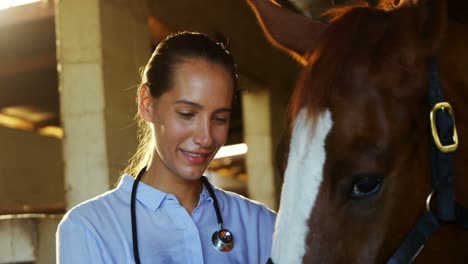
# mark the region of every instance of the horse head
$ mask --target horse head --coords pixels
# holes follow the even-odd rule
[[[437,206],[426,205],[427,198],[433,191],[431,150],[432,142],[428,85],[433,74],[440,75],[443,93],[452,106],[459,138],[468,138],[468,78],[466,72],[468,65],[468,26],[447,21],[446,1],[386,1],[376,7],[360,4],[331,10],[327,14],[330,18],[326,24],[291,12],[269,1],[248,0],[267,36],[273,44],[295,56],[303,67],[292,95],[290,106],[291,129],[288,156],[272,252],[273,263],[382,263],[391,258],[423,214]],[[459,263],[468,260],[468,231],[451,223],[435,231],[416,260],[425,263]],[[454,154],[453,201],[468,207],[468,177],[461,175],[467,171],[468,143],[461,140]],[[441,70],[431,73],[435,66]]]

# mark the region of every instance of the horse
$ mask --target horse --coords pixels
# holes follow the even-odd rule
[[[286,166],[272,248],[271,263],[426,263],[468,263],[468,25],[449,19],[447,13],[447,2],[442,0],[417,0],[385,1],[374,7],[364,3],[352,4],[327,11],[325,19],[316,20],[307,18],[266,0],[248,0],[267,38],[276,46],[290,53],[303,66],[291,95],[289,107],[290,126]]]

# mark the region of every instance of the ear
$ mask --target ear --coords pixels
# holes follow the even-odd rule
[[[265,34],[272,43],[282,49],[293,55],[301,57],[307,52],[326,27],[326,24],[306,17],[281,7],[268,0],[247,0],[255,13],[260,24]]]
[[[138,92],[138,110],[140,115],[142,119],[148,122],[153,122],[154,108],[155,99],[152,96],[150,92],[149,88],[147,84],[142,84]]]

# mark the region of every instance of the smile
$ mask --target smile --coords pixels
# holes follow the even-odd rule
[[[201,157],[205,155],[199,154],[188,152],[184,152],[186,155],[194,157]]]
[[[182,153],[188,162],[189,161],[191,164],[198,165],[205,163],[206,161],[209,157],[211,153],[197,153],[181,150]]]

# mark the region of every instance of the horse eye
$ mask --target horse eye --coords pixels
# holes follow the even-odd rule
[[[354,199],[361,199],[369,197],[377,193],[380,189],[383,178],[381,175],[377,174],[360,174],[356,176],[352,186],[352,191],[351,189],[350,197]]]

